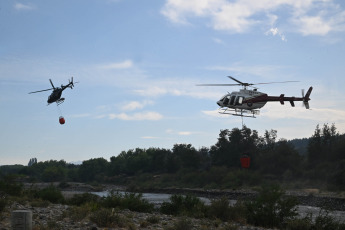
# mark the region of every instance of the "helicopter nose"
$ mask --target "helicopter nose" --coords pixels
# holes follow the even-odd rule
[[[223,105],[222,106],[222,101],[217,101],[217,104],[222,107]]]

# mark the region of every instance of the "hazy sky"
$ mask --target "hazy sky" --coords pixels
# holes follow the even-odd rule
[[[334,123],[340,133],[345,133],[345,98],[343,90],[345,83],[345,1],[319,0],[236,0],[151,0],[147,1],[121,0],[1,0],[0,5],[0,164],[27,164],[30,158],[35,157],[40,161],[64,159],[68,162],[101,157],[108,159],[130,149],[155,147],[171,149],[175,143],[189,143],[198,148],[215,144],[221,129],[241,128],[241,117],[218,115],[216,101],[228,91],[236,91],[239,87],[197,87],[196,84],[213,83],[235,83],[226,77],[230,75],[244,82],[301,81],[296,83],[261,85],[258,90],[272,95],[300,96],[302,88],[314,87],[310,102],[311,110],[305,110],[298,101],[293,109],[288,102],[283,106],[278,102],[267,103],[257,118],[244,118],[244,124],[263,135],[265,130],[278,130],[278,138],[294,138],[311,137],[317,124]],[[49,78],[57,86],[67,83],[71,76],[78,82],[73,90],[67,88],[63,93],[65,102],[57,108],[56,104],[46,105],[50,91],[34,94],[28,92],[50,88]],[[61,113],[66,119],[66,125],[60,125],[58,120]]]

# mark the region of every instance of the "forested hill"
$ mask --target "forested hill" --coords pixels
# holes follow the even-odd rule
[[[301,139],[297,139],[289,140],[288,143],[292,144],[297,151],[298,151],[301,156],[306,156],[309,142],[311,138],[303,138]]]
[[[47,182],[60,181],[90,182],[120,184],[140,188],[167,187],[173,187],[224,188],[233,188],[245,186],[255,186],[270,182],[279,182],[294,186],[317,186],[329,189],[345,189],[345,136],[337,134],[335,125],[330,126],[325,124],[321,129],[318,125],[310,138],[290,140],[277,140],[277,130],[266,131],[261,137],[256,130],[252,130],[247,127],[221,130],[217,142],[213,146],[197,149],[189,144],[175,144],[172,149],[152,148],[145,149],[137,148],[122,152],[116,156],[112,156],[109,160],[98,158],[83,161],[81,165],[68,164],[63,160],[58,161],[54,160],[39,162],[34,158],[30,160],[30,166],[0,166],[0,180],[14,174],[26,181],[43,181]],[[240,159],[244,154],[250,157],[250,169],[242,169]]]

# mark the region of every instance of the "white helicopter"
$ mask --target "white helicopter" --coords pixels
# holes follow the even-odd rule
[[[227,114],[236,116],[247,117],[251,117],[255,118],[255,115],[259,115],[261,108],[268,102],[275,101],[279,101],[283,105],[285,101],[289,101],[292,107],[295,107],[294,101],[302,101],[306,109],[310,109],[309,105],[310,95],[313,88],[314,87],[310,87],[304,96],[304,90],[302,90],[302,97],[285,97],[283,93],[279,96],[269,96],[265,93],[260,92],[252,85],[280,83],[297,82],[299,81],[270,82],[266,83],[245,83],[238,80],[230,76],[227,76],[231,79],[237,82],[237,84],[200,84],[196,86],[243,86],[243,89],[240,89],[240,91],[235,91],[231,93],[228,93],[221,98],[217,103],[220,107],[218,112],[222,114]],[[252,86],[253,90],[246,89]]]

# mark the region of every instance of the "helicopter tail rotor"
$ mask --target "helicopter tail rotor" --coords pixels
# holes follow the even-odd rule
[[[73,88],[75,83],[80,83],[78,82],[73,82],[73,77],[72,75],[71,80],[69,80],[69,86],[72,90]]]
[[[306,109],[310,109],[309,103],[310,97],[310,95],[312,91],[313,87],[310,87],[307,92],[305,96],[304,94],[304,90],[302,90],[303,104]]]
[[[73,81],[73,77],[72,75],[71,80],[69,80],[70,88],[73,89],[74,85]]]

